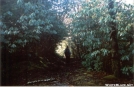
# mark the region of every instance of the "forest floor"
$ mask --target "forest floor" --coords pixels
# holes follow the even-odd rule
[[[114,76],[102,71],[98,72],[94,71],[88,71],[86,68],[82,67],[81,62],[74,58],[73,59],[72,57],[71,62],[69,66],[63,65],[62,64],[62,69],[49,72],[45,73],[47,72],[37,71],[29,73],[27,81],[26,80],[26,79],[20,81],[20,84],[17,85],[32,86],[104,86],[108,84],[125,85],[132,85],[134,84],[133,81],[134,81],[133,79],[119,78],[114,77]]]

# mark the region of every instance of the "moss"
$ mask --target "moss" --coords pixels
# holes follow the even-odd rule
[[[72,81],[78,81],[83,79],[85,77],[83,76],[78,76]]]
[[[87,77],[93,77],[93,75],[91,74],[87,74]]]
[[[102,78],[105,80],[116,80],[117,78],[113,75],[108,75]]]
[[[95,86],[97,85],[93,82],[91,81],[89,82],[84,82],[80,85],[87,86]]]

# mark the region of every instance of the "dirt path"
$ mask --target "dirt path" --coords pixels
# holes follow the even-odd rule
[[[65,65],[61,65],[63,66],[62,69],[55,71],[53,71],[46,75],[43,75],[43,72],[38,72],[40,73],[32,74],[35,76],[31,76],[27,82],[28,83],[23,85],[34,86],[36,86],[34,85],[39,86],[44,86],[42,85],[49,86],[47,85],[52,86],[65,86],[72,85],[70,81],[72,81],[69,79],[73,79],[71,77],[77,72],[82,68],[81,63],[81,62],[76,59],[72,58],[71,61],[70,65],[68,67],[65,63]]]
[[[33,74],[30,75],[27,81],[27,83],[23,83],[23,85],[28,86],[105,86],[105,84],[118,84],[116,83],[125,84],[129,84],[127,83],[133,84],[133,80],[124,79],[120,79],[116,78],[115,77],[104,72],[98,72],[92,71],[94,72],[89,71],[83,67],[82,68],[81,62],[76,59],[71,59],[71,61],[70,66],[68,66],[64,65],[62,69],[48,73],[47,74],[43,72],[37,72]]]

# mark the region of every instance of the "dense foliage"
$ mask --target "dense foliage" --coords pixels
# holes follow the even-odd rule
[[[87,67],[90,70],[94,70],[98,71],[102,70],[110,72],[112,72],[112,68],[113,66],[111,60],[112,60],[113,52],[112,48],[113,42],[111,45],[111,30],[112,30],[109,23],[112,21],[116,23],[116,27],[118,32],[117,35],[117,39],[119,47],[119,52],[120,56],[119,56],[121,68],[121,72],[124,74],[129,75],[133,73],[134,72],[133,61],[134,50],[133,49],[134,44],[133,41],[134,37],[133,34],[134,24],[133,26],[134,16],[134,6],[132,5],[128,5],[124,3],[120,2],[121,3],[115,2],[114,3],[114,8],[109,10],[108,7],[108,0],[91,0],[88,2],[84,2],[79,10],[79,11],[72,15],[71,16],[73,20],[72,24],[70,24],[70,30],[72,31],[71,36],[72,34],[72,39],[76,47],[74,50],[77,49],[77,51],[76,53],[78,56],[83,58],[83,65]],[[116,13],[114,16],[115,16],[115,19],[114,19],[110,16],[109,11]]]
[[[1,84],[9,84],[8,82],[12,83],[11,79],[14,79],[10,76],[16,76],[16,77],[24,74],[31,70],[37,69],[41,69],[45,70],[47,68],[48,64],[53,64],[49,62],[52,61],[57,60],[58,57],[56,53],[55,54],[55,49],[57,45],[57,43],[61,41],[66,34],[66,28],[60,19],[61,18],[57,16],[58,13],[56,9],[52,8],[53,4],[52,1],[48,0],[28,0],[30,1],[24,0],[2,0],[2,2],[0,20],[1,32],[0,30],[1,38],[1,46],[2,56],[1,54],[2,60],[2,81],[6,82]]]
[[[24,46],[29,43],[35,41],[39,41],[40,39],[41,34],[44,34],[45,32],[46,36],[45,37],[49,34],[53,36],[57,36],[65,33],[61,31],[63,31],[62,29],[64,28],[63,24],[62,26],[60,21],[55,22],[57,21],[54,20],[59,20],[56,17],[55,11],[51,10],[51,8],[46,5],[45,5],[39,1],[38,0],[36,4],[33,0],[33,2],[23,2],[22,0],[18,0],[16,6],[11,7],[12,9],[4,13],[3,12],[1,18],[2,22],[1,23],[2,27],[1,31],[3,38],[2,37],[2,42],[7,43],[10,49],[10,51],[12,51],[16,49],[18,47]],[[55,38],[50,36],[52,42],[53,40],[55,44]],[[51,2],[45,1],[43,2],[48,4]],[[50,41],[46,41],[44,42],[48,42]],[[9,38],[7,37],[12,36]]]

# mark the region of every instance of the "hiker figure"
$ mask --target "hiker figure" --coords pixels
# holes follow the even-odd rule
[[[67,46],[64,52],[65,53],[66,61],[67,66],[70,62],[70,54],[71,54],[68,46]]]

